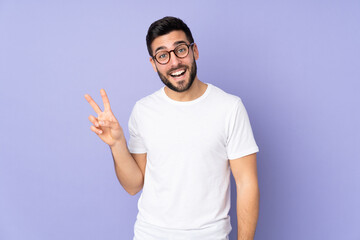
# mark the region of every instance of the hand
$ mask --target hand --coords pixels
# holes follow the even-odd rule
[[[104,106],[104,111],[102,112],[100,108],[92,98],[87,94],[84,95],[85,98],[89,103],[93,109],[94,109],[98,116],[97,118],[92,115],[89,116],[89,120],[94,124],[89,128],[100,137],[101,141],[102,140],[111,147],[116,143],[120,141],[125,139],[122,128],[112,112],[110,106],[109,100],[104,89],[100,89],[100,94],[101,94]]]

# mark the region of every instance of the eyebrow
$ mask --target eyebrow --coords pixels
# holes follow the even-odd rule
[[[179,40],[181,41],[177,41],[172,45],[175,46],[185,43],[186,45],[187,43],[187,42],[183,40]],[[156,47],[155,53],[160,50],[165,49],[167,48],[165,46],[161,46],[157,48]]]

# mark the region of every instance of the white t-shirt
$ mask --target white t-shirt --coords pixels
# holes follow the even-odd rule
[[[248,116],[244,105],[239,97],[225,92],[212,84],[207,83],[208,86],[204,94],[195,100],[182,102],[173,100],[166,95],[163,87],[152,94],[137,101],[131,114],[128,124],[130,136],[128,143],[130,153],[147,153],[147,161],[143,189],[138,202],[138,213],[134,228],[134,240],[189,239],[226,239],[232,228],[230,222],[230,170],[229,161],[260,151],[254,139]]]

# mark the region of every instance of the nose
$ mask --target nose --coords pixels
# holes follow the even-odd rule
[[[173,51],[171,52],[170,53],[170,57],[169,62],[170,66],[177,66],[180,62],[181,64],[181,59],[177,57]]]

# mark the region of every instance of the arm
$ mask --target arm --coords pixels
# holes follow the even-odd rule
[[[142,154],[131,154],[128,149],[126,144],[125,137],[123,141],[119,142],[110,147],[112,154],[114,162],[114,166],[117,177],[120,183],[129,194],[134,195],[140,191],[143,187],[145,170],[146,158],[146,153]]]
[[[229,160],[231,169],[236,183],[237,195],[237,210],[238,232],[238,240],[253,240],[254,238],[257,223],[259,212],[259,201],[260,195],[258,185],[257,173],[256,160],[256,153],[232,160]]]
[[[114,162],[116,174],[119,181],[124,188],[129,194],[134,195],[142,189],[144,180],[144,172],[145,166],[144,162],[146,159],[146,154],[139,154],[131,155],[127,147],[126,140],[122,128],[112,112],[108,98],[104,89],[101,89],[100,91],[104,105],[104,112],[100,108],[88,94],[85,94],[85,98],[98,115],[97,117],[90,115],[89,120],[94,124],[89,128],[104,142],[109,145],[110,149],[111,149]]]

